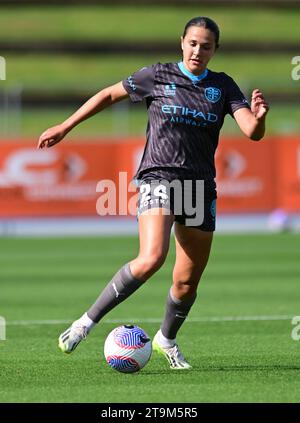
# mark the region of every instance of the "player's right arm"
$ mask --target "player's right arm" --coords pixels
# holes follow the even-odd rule
[[[115,103],[116,103],[128,97],[129,95],[123,86],[122,82],[120,82],[104,89],[99,92],[92,97],[72,115],[65,121],[61,124],[48,129],[42,133],[39,139],[37,148],[41,149],[46,147],[48,148],[53,146],[59,142],[76,126],[81,122]]]

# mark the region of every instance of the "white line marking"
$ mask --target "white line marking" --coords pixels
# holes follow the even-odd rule
[[[260,316],[220,316],[191,318],[187,318],[186,322],[197,323],[221,322],[248,321],[275,321],[290,320],[295,316],[289,315],[264,315]],[[14,320],[10,321],[6,321],[7,326],[38,325],[53,325],[68,324],[72,323],[72,320]],[[124,324],[129,322],[140,323],[160,323],[162,319],[160,318],[134,318],[132,317],[130,318],[108,319],[101,322],[107,324]]]

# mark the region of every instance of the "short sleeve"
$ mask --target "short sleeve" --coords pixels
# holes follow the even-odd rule
[[[156,71],[156,65],[151,65],[153,66],[145,67],[134,73],[126,79],[122,81],[124,88],[127,92],[133,102],[139,102],[146,98],[151,96],[153,91],[155,77]]]
[[[227,77],[226,91],[226,95],[225,114],[229,113],[233,118],[233,116],[234,112],[241,108],[246,108],[250,109],[250,107],[247,99],[242,92],[238,86],[232,78],[226,75]]]

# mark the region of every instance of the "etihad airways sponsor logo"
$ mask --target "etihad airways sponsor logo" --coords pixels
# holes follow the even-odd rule
[[[195,109],[191,109],[187,107],[178,105],[171,105],[167,104],[169,105],[162,105],[161,109],[164,114],[174,115],[179,116],[192,118],[194,119],[199,118],[204,120],[208,122],[217,122],[218,118],[217,114],[211,113],[204,113],[201,111]]]

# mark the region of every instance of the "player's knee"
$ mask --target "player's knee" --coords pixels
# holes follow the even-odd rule
[[[165,261],[167,255],[163,252],[153,252],[153,253],[145,255],[140,257],[139,261],[142,268],[143,273],[149,277],[157,271],[158,271]]]

